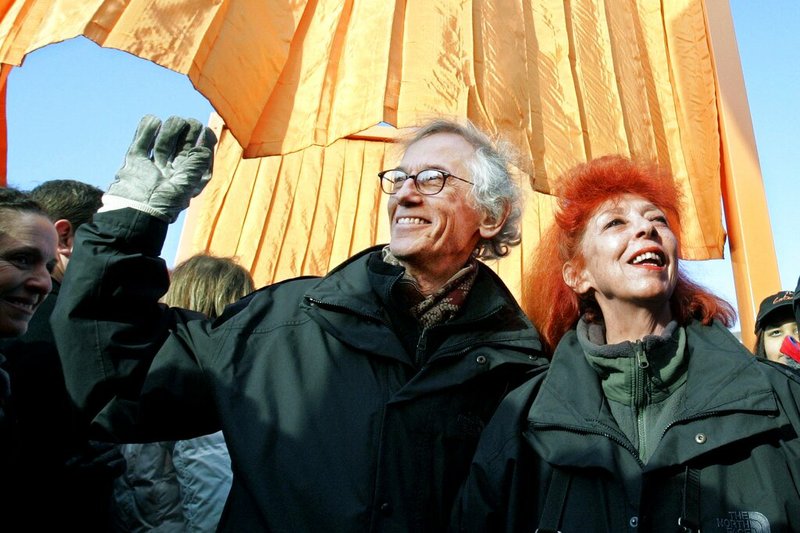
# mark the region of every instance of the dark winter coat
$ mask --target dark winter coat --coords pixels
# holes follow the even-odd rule
[[[612,417],[596,371],[590,367],[573,330],[561,340],[546,376],[538,376],[509,395],[484,433],[454,518],[462,531],[549,531],[548,527],[565,532],[679,531],[678,523],[704,532],[757,531],[787,532],[800,530],[800,376],[792,370],[752,357],[725,328],[717,324],[707,327],[694,322],[685,328],[689,362],[684,403],[645,465]]]
[[[231,307],[213,324],[195,313],[163,307],[156,302],[167,286],[167,272],[158,255],[167,226],[150,216],[127,209],[96,215],[95,223],[78,231],[76,248],[53,321],[71,394],[91,419],[96,436],[127,440],[168,440],[192,437],[222,429],[231,455],[234,481],[219,529],[231,531],[432,531],[444,529],[455,494],[464,478],[481,431],[508,390],[525,379],[525,373],[542,366],[536,332],[499,279],[483,265],[462,311],[451,321],[421,333],[415,354],[408,354],[390,322],[391,289],[403,270],[381,262],[378,251],[367,251],[341,265],[324,278],[295,279],[264,288]]]
[[[0,462],[3,482],[0,486],[0,510],[5,522],[4,531],[50,531],[75,528],[85,531],[106,531],[109,523],[108,509],[113,481],[123,470],[121,454],[115,445],[88,442],[86,432],[76,421],[76,413],[69,399],[59,358],[49,320],[59,296],[60,284],[52,279],[52,291],[35,312],[24,335],[5,341],[2,349],[7,357],[4,367],[8,372],[11,384],[11,396],[7,401],[7,420],[0,434]]]

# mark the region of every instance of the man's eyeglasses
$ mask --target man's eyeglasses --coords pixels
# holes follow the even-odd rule
[[[465,179],[453,175],[445,171],[436,169],[426,169],[419,172],[415,175],[410,175],[399,169],[390,169],[378,173],[381,183],[382,190],[387,194],[392,195],[398,192],[407,178],[413,180],[416,190],[423,195],[434,195],[439,193],[444,187],[447,178],[453,178],[473,185],[473,183]]]

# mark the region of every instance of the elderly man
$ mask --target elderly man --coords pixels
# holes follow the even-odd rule
[[[451,505],[467,471],[480,432],[507,391],[544,366],[537,333],[501,281],[476,258],[498,258],[519,242],[518,191],[509,176],[505,157],[473,126],[440,121],[423,126],[407,144],[399,167],[379,173],[383,190],[390,195],[391,245],[363,251],[321,278],[301,278],[269,286],[234,304],[215,323],[189,311],[162,307],[156,302],[168,284],[166,267],[158,257],[166,229],[209,174],[213,137],[195,120],[145,118],[93,224],[81,229],[53,321],[71,393],[90,418],[95,437],[123,440],[183,439],[223,429],[229,448],[235,477],[219,530],[228,531],[438,531],[445,528]]]

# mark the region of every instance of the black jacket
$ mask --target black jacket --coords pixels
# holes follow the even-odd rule
[[[68,396],[62,369],[49,321],[59,295],[60,284],[53,279],[51,292],[34,314],[24,335],[5,342],[2,349],[8,359],[3,366],[8,372],[11,383],[11,396],[7,401],[7,415],[0,439],[0,459],[3,481],[0,485],[0,514],[4,521],[3,531],[47,531],[75,528],[88,532],[108,530],[109,522],[108,512],[113,480],[123,469],[121,452],[110,445],[88,442],[86,429],[78,422],[77,413]]]
[[[388,308],[391,288],[403,270],[380,262],[377,251],[367,251],[344,263],[324,278],[302,278],[270,286],[233,305],[214,325],[193,312],[165,308],[155,302],[167,287],[166,268],[158,256],[166,226],[152,217],[129,210],[98,214],[93,225],[82,228],[53,320],[71,393],[91,419],[97,438],[169,440],[197,436],[222,428],[230,451],[234,481],[219,529],[233,531],[432,531],[445,529],[452,501],[466,473],[481,431],[507,390],[525,380],[525,373],[542,365],[536,332],[499,279],[483,265],[461,313],[451,321],[422,333],[415,353],[409,355],[393,329]]]
[[[678,531],[678,519],[686,526],[700,526],[703,532],[753,531],[800,532],[800,376],[792,370],[752,357],[726,329],[717,324],[707,327],[694,323],[686,327],[689,363],[684,405],[666,430],[646,465],[615,422],[605,400],[598,375],[587,362],[573,330],[559,343],[547,376],[538,376],[509,395],[484,433],[454,518],[462,531],[529,531],[547,525],[565,532]],[[552,513],[553,521],[543,520],[546,513]]]

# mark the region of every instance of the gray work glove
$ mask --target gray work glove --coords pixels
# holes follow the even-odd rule
[[[217,139],[212,131],[196,120],[172,116],[163,123],[155,116],[146,115],[140,121],[132,143],[125,157],[124,165],[117,173],[113,182],[104,196],[101,211],[130,207],[145,212],[170,223],[176,220],[181,211],[187,208],[191,199],[200,193],[210,178],[213,160],[213,149]]]

